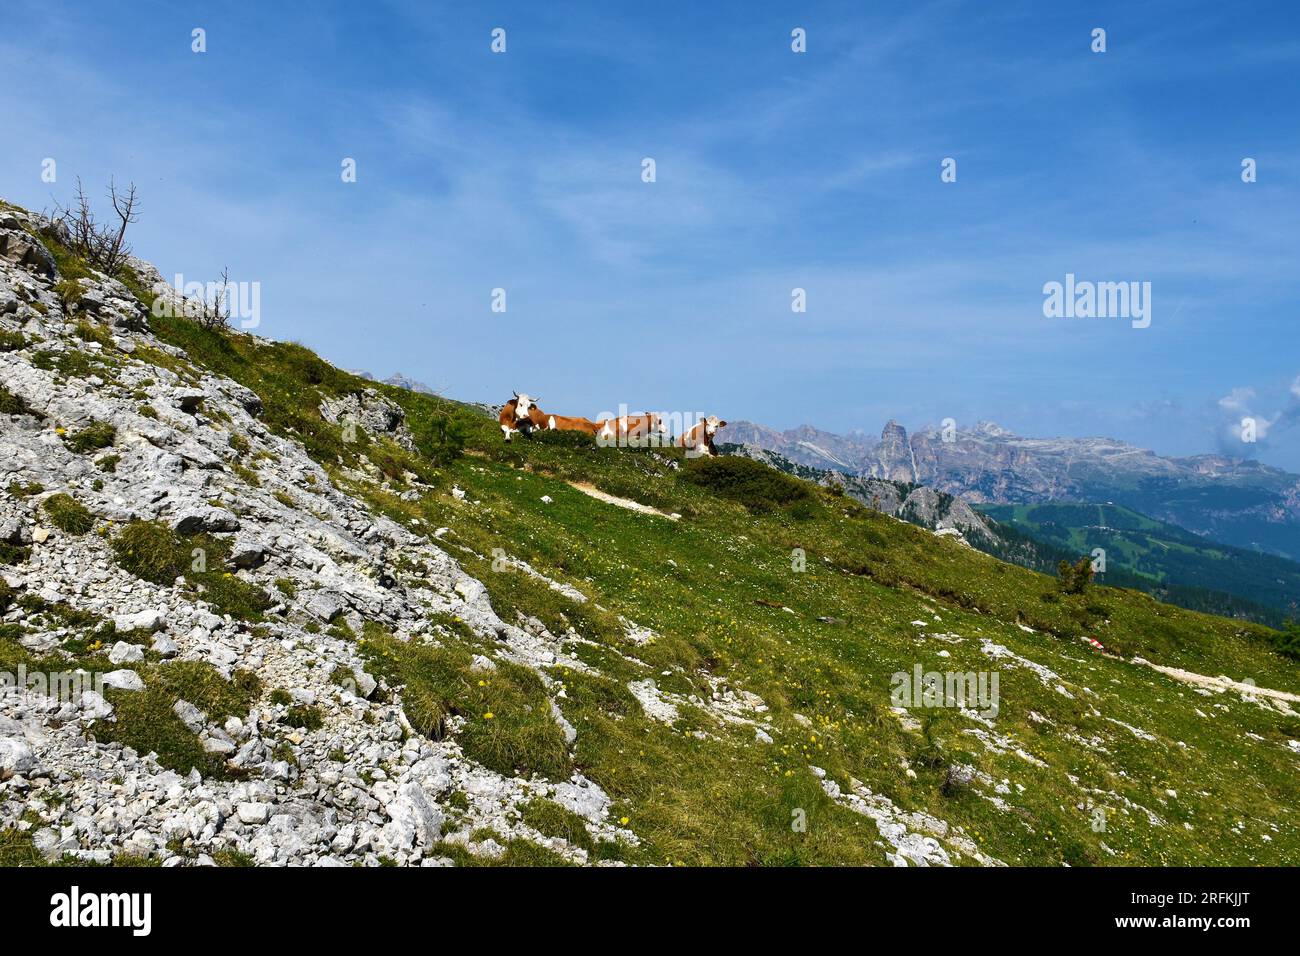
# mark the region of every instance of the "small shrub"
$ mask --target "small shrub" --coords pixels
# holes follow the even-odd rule
[[[21,397],[15,395],[0,385],[0,414],[11,415],[31,415],[35,414]]]
[[[1092,561],[1090,557],[1084,556],[1073,564],[1063,559],[1058,566],[1058,587],[1064,594],[1083,594],[1091,583],[1093,575]]]
[[[1288,620],[1285,624],[1283,630],[1278,632],[1273,638],[1273,643],[1276,649],[1284,655],[1296,659],[1300,659],[1300,621],[1294,620]]]
[[[5,330],[0,330],[0,352],[11,352],[23,349],[27,344],[27,339],[21,332]]]
[[[60,300],[67,311],[71,311],[81,300],[85,292],[85,288],[75,279],[65,278],[55,283],[53,290]]]
[[[467,431],[463,422],[458,418],[443,412],[432,414],[424,440],[419,448],[436,466],[446,466],[462,455],[467,439]]]
[[[102,472],[107,473],[115,473],[118,464],[121,460],[121,456],[114,454],[110,454],[98,459],[95,463],[96,467]]]
[[[106,422],[95,421],[85,428],[70,436],[65,436],[64,440],[72,451],[78,454],[82,454],[112,445],[116,437],[116,427]]]
[[[105,347],[110,347],[112,340],[111,335],[105,328],[93,324],[83,319],[78,322],[74,330],[76,336],[87,342],[96,342]]]
[[[112,539],[111,544],[119,565],[136,576],[156,584],[169,585],[189,569],[191,558],[180,537],[161,522],[133,521],[127,525]]]
[[[270,693],[268,697],[270,703],[276,705],[289,706],[292,702],[292,697],[287,691],[281,688],[275,688]]]
[[[300,727],[313,732],[324,725],[324,716],[320,708],[308,705],[297,705],[289,708],[285,715],[284,722],[287,726]]]
[[[147,418],[155,420],[159,418],[157,411],[150,405],[141,405],[137,410],[140,415]]]
[[[754,460],[736,456],[696,458],[688,462],[681,472],[681,479],[719,495],[739,501],[753,512],[763,512],[804,502],[811,506],[815,499],[810,485]]]
[[[92,513],[68,494],[61,493],[51,496],[41,504],[52,525],[64,532],[75,535],[81,535],[91,531],[94,519]]]

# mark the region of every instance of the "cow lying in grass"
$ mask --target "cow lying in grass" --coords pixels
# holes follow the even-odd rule
[[[538,426],[549,430],[585,432],[594,436],[609,428],[609,422],[595,422],[583,417],[557,415],[540,413],[539,418],[543,424]]]
[[[658,413],[644,413],[637,415],[630,415],[619,417],[613,420],[613,427],[612,431],[616,433],[620,444],[624,444],[626,440],[636,440],[647,439],[654,435],[666,435],[668,430],[667,425]]]
[[[714,442],[714,437],[719,429],[726,426],[727,422],[712,415],[699,421],[679,437],[676,442],[678,446],[687,449],[688,456],[716,456],[717,452]]]
[[[539,412],[536,405],[536,399],[514,391],[514,397],[503,406],[498,417],[505,441],[510,443],[512,433],[518,432],[528,435],[534,427],[540,427],[534,419],[534,414]]]

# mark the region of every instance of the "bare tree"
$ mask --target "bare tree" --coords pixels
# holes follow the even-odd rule
[[[138,221],[138,197],[134,182],[123,192],[119,192],[111,179],[109,189],[109,198],[118,221],[116,225],[100,224],[95,216],[80,179],[78,177],[75,203],[71,206],[56,205],[51,220],[51,231],[74,252],[109,276],[116,276],[132,251],[126,242],[127,227]]]
[[[118,217],[119,223],[116,234],[105,232],[105,238],[111,237],[104,246],[103,254],[105,261],[104,271],[114,275],[130,254],[130,249],[125,243],[127,226],[138,221],[138,200],[135,183],[130,183],[125,193],[118,193],[114,181],[110,178],[109,195],[114,211]]]
[[[216,329],[230,326],[231,308],[229,296],[230,284],[228,267],[224,267],[221,276],[220,286],[210,302],[204,301],[201,313],[198,318],[199,323],[206,328]]]

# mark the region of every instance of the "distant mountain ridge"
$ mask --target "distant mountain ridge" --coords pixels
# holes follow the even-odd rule
[[[967,429],[944,430],[928,426],[909,436],[904,426],[890,420],[878,440],[860,434],[843,436],[806,426],[782,432],[746,421],[729,423],[718,439],[772,450],[798,464],[862,476],[927,485],[977,504],[1033,504],[1057,501],[1114,502],[1210,538],[1242,548],[1272,552],[1294,560],[1300,559],[1300,477],[1258,462],[1219,455],[1164,457],[1131,444],[1108,438],[1024,438],[988,421]]]
[[[433,395],[437,393],[434,389],[422,382],[407,377],[398,371],[384,380],[379,380],[370,372],[363,370],[351,370],[353,374],[370,381],[379,381],[383,384],[399,387],[416,393]]]

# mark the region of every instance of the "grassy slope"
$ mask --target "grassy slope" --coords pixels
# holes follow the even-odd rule
[[[1268,648],[1268,629],[1182,611],[1137,593],[1100,588],[1082,597],[1057,597],[1054,580],[995,560],[819,490],[814,516],[796,521],[787,510],[760,516],[679,478],[674,453],[574,448],[523,439],[504,447],[495,424],[444,400],[380,386],[406,409],[419,442],[430,445],[430,423],[449,413],[466,428],[469,454],[425,478],[435,485],[414,502],[359,481],[337,467],[356,458],[315,414],[316,395],[372,385],[312,361],[302,349],[163,322],[161,332],[198,362],[244,382],[268,400],[267,421],[303,438],[343,485],[400,521],[450,529],[443,542],[488,587],[499,612],[534,614],[559,634],[571,625],[591,642],[579,654],[607,676],[555,673],[566,682],[565,716],[579,729],[575,765],[607,789],[642,840],[641,860],[697,863],[882,863],[875,825],[827,800],[807,766],[819,765],[844,786],[852,775],[907,809],[925,809],[967,830],[987,853],[1014,864],[1294,862],[1297,858],[1295,760],[1284,740],[1300,736],[1300,721],[1229,697],[1208,698],[1141,665],[1101,657],[1076,639],[1084,632],[1117,649],[1202,673],[1254,679],[1258,685],[1300,692],[1297,666]],[[889,710],[889,675],[921,663],[926,669],[986,671],[994,666],[978,648],[984,637],[1055,670],[1072,696],[1066,697],[1024,668],[1000,667],[1002,707],[996,728],[1049,766],[1036,768],[1012,753],[992,753],[966,732],[979,726],[949,710],[932,711],[926,736],[905,729]],[[772,707],[777,743],[758,745],[747,728],[722,731],[688,706],[675,729],[649,721],[625,685],[652,676],[665,691],[703,691],[706,672],[760,695]],[[950,762],[968,762],[1011,786],[1008,812],[970,792],[943,796],[944,769]],[[492,571],[495,547],[585,592],[594,600],[579,605],[515,571]],[[618,509],[575,491],[565,481],[578,479],[684,516],[680,523]],[[627,643],[619,615],[655,629],[662,636],[645,648]],[[918,639],[917,618],[966,639],[953,644]],[[1109,808],[1107,831],[1093,832],[1084,804]],[[790,570],[795,546],[807,551],[807,572]],[[796,808],[809,815],[806,834],[789,826]],[[1146,742],[1108,717],[1156,735]],[[1093,751],[1069,737],[1096,739],[1106,752]],[[1156,812],[1165,825],[1153,826],[1138,805]],[[469,492],[464,502],[447,493],[452,483]]]

